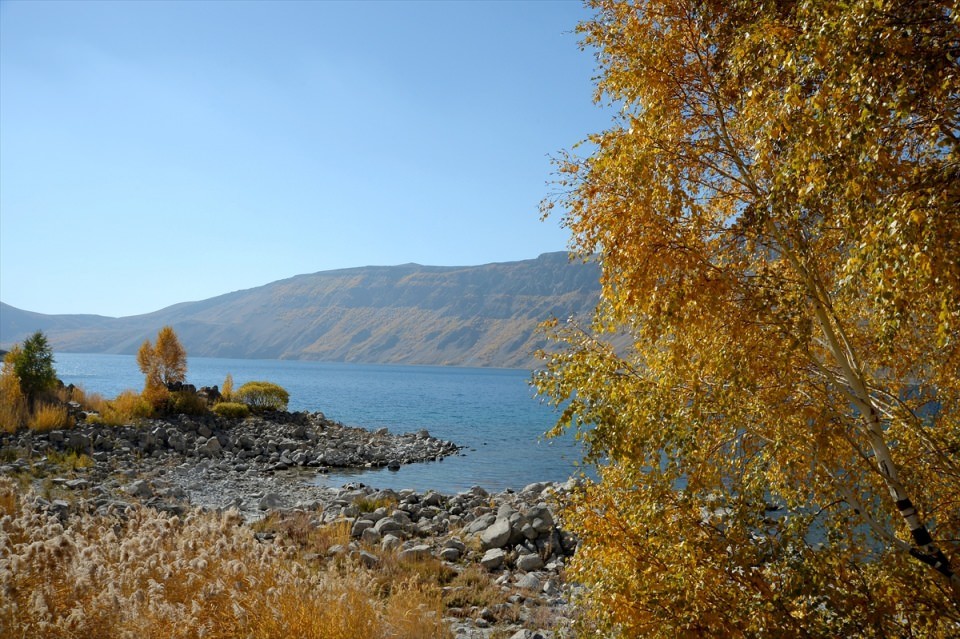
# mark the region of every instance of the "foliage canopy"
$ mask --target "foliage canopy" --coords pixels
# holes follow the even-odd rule
[[[143,342],[137,354],[137,362],[141,371],[145,376],[145,391],[154,391],[179,382],[184,382],[186,378],[187,362],[185,351],[172,327],[165,326],[158,331],[155,345],[151,343],[148,339]]]
[[[562,156],[558,195],[544,203],[545,214],[559,202],[575,253],[601,263],[603,294],[591,328],[555,322],[548,328],[559,343],[535,377],[536,387],[564,408],[556,430],[575,427],[588,444],[591,459],[604,462],[566,515],[584,540],[573,569],[589,588],[588,606],[599,629],[624,636],[761,635],[951,636],[960,625],[960,507],[960,95],[960,13],[955,2],[862,0],[842,3],[814,0],[789,3],[590,0],[595,16],[579,26],[584,46],[595,49],[600,70],[596,98],[620,107],[611,129],[589,137],[590,157]],[[627,336],[631,348],[616,350],[614,336]]]

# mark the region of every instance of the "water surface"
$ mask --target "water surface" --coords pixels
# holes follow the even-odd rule
[[[279,384],[290,392],[290,411],[321,411],[330,419],[371,429],[385,427],[396,434],[426,429],[433,435],[464,447],[461,455],[440,462],[406,465],[398,471],[379,469],[317,475],[316,482],[337,486],[353,480],[381,488],[457,491],[479,484],[488,490],[519,489],[534,481],[564,481],[579,472],[580,446],[570,436],[546,441],[542,435],[556,422],[556,412],[535,397],[529,383],[530,373],[523,370],[350,364],[294,361],[204,358],[188,358],[187,381],[197,386],[222,385],[227,372],[233,376],[235,389],[247,381],[264,380]],[[132,355],[56,353],[57,374],[64,381],[110,398],[127,389],[141,389],[144,380]]]

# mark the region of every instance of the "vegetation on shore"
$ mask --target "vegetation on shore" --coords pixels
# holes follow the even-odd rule
[[[172,327],[166,325],[158,333],[155,343],[145,340],[137,355],[137,363],[145,378],[142,391],[127,390],[110,400],[72,385],[66,387],[57,379],[52,351],[44,334],[38,331],[21,345],[16,345],[5,355],[0,373],[0,431],[15,432],[20,429],[47,430],[69,428],[74,425],[76,414],[82,413],[87,421],[111,425],[127,424],[140,419],[173,414],[201,415],[211,411],[223,417],[234,419],[244,418],[252,412],[271,410],[286,410],[290,394],[279,385],[265,381],[248,382],[234,392],[232,376],[227,372],[222,393],[215,387],[202,397],[192,386],[186,384],[187,355]]]

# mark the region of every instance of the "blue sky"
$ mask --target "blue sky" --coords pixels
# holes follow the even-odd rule
[[[550,192],[551,156],[607,125],[610,116],[592,103],[593,54],[579,50],[574,26],[588,14],[578,2],[39,2],[16,0],[0,2],[0,301],[34,312],[132,315],[255,286],[303,273],[374,264],[468,265],[522,259],[565,248],[568,237],[555,216],[541,223],[537,204]]]

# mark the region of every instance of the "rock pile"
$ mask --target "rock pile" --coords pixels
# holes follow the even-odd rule
[[[397,435],[383,429],[373,432],[360,428],[349,427],[328,419],[321,413],[297,413],[274,412],[238,420],[225,418],[211,414],[197,417],[178,415],[163,419],[145,420],[141,424],[115,427],[81,423],[74,429],[44,432],[26,431],[0,437],[0,449],[12,449],[20,459],[45,455],[51,449],[63,452],[72,451],[88,454],[97,462],[110,463],[116,466],[185,458],[195,461],[209,459],[243,472],[254,466],[257,470],[271,472],[300,467],[316,468],[398,466],[402,464],[441,459],[458,451],[456,444],[431,437],[427,431]]]

